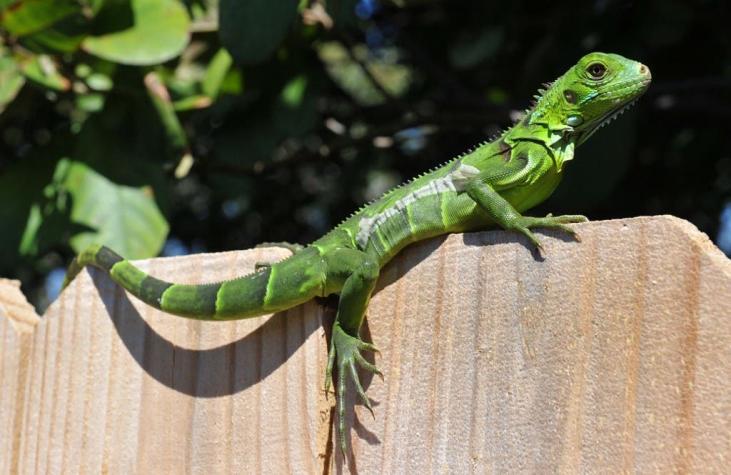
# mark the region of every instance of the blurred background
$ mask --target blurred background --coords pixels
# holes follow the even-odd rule
[[[559,213],[584,214],[595,220],[667,213],[689,220],[731,255],[731,40],[728,2],[720,0],[575,1],[571,2],[414,0],[0,0],[0,276],[21,279],[24,291],[41,312],[58,293],[67,262],[88,244],[99,241],[132,258],[250,248],[261,241],[309,242],[388,189],[459,154],[510,125],[528,105],[541,84],[556,78],[588,51],[616,52],[649,65],[654,83],[639,104],[580,148],[556,194],[532,214]]]

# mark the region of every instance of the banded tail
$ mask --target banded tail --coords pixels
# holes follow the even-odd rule
[[[322,261],[316,249],[307,248],[289,258],[253,273],[231,280],[207,284],[193,285],[171,283],[150,276],[110,249],[104,246],[93,246],[80,254],[72,261],[63,284],[64,289],[85,266],[90,265],[106,271],[111,279],[143,302],[165,312],[188,318],[204,320],[227,320],[249,318],[286,309],[308,301],[314,297],[323,295],[324,283]]]

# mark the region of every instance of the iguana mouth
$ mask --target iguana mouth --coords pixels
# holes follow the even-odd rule
[[[605,126],[613,121],[636,103],[640,96],[642,96],[649,86],[651,82],[651,75],[649,69],[645,66],[641,64],[640,72],[644,77],[631,79],[616,85],[609,90],[599,94],[606,94],[612,96],[630,95],[635,97],[634,98],[610,111],[599,119],[579,137],[578,143],[585,141],[599,129]]]

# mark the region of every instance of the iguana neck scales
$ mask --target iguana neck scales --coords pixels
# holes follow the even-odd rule
[[[66,284],[87,264],[107,270],[113,280],[141,300],[168,313],[203,320],[225,320],[246,318],[287,309],[318,296],[340,294],[340,299],[332,334],[326,377],[326,388],[330,384],[333,367],[337,365],[337,398],[340,446],[344,451],[347,445],[344,419],[346,382],[349,378],[366,407],[372,408],[360,384],[356,367],[378,372],[360,353],[376,349],[360,339],[359,332],[369,300],[381,268],[407,244],[433,236],[497,226],[523,234],[541,251],[540,243],[530,229],[537,227],[556,228],[574,235],[568,223],[585,221],[586,217],[574,215],[538,218],[523,216],[522,212],[542,202],[554,191],[562,176],[564,164],[573,159],[575,150],[599,128],[612,120],[636,100],[648,88],[651,78],[649,69],[642,64],[614,54],[590,53],[539,94],[534,105],[518,123],[498,137],[391,191],[358,211],[320,239],[296,251],[291,257],[234,280],[200,285],[184,285],[165,282],[148,275],[106,247],[96,246],[80,254],[69,268]]]

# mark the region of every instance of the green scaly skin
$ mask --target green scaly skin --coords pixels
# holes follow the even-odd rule
[[[361,340],[359,333],[370,298],[382,267],[407,244],[434,236],[498,226],[524,235],[542,253],[541,243],[530,229],[537,227],[555,228],[576,236],[567,224],[586,221],[585,217],[576,215],[537,217],[522,216],[522,212],[544,201],[554,190],[561,179],[564,163],[573,158],[575,149],[599,128],[617,116],[646,90],[651,80],[649,69],[640,63],[612,54],[592,53],[585,56],[565,74],[536,96],[537,102],[518,123],[497,138],[394,190],[364,207],[320,239],[305,247],[290,246],[294,254],[281,262],[261,265],[256,272],[234,280],[202,285],[182,285],[165,282],[144,273],[106,247],[96,246],[80,254],[70,266],[65,285],[87,264],[106,270],[113,280],[142,301],[168,313],[199,320],[226,320],[247,318],[284,310],[319,296],[340,294],[326,372],[326,390],[330,385],[333,369],[337,365],[337,397],[339,446],[346,451],[345,405],[346,381],[350,379],[364,405],[372,412],[371,404],[359,382],[358,367],[380,374],[375,366],[363,359],[362,351],[376,351],[374,346]]]

